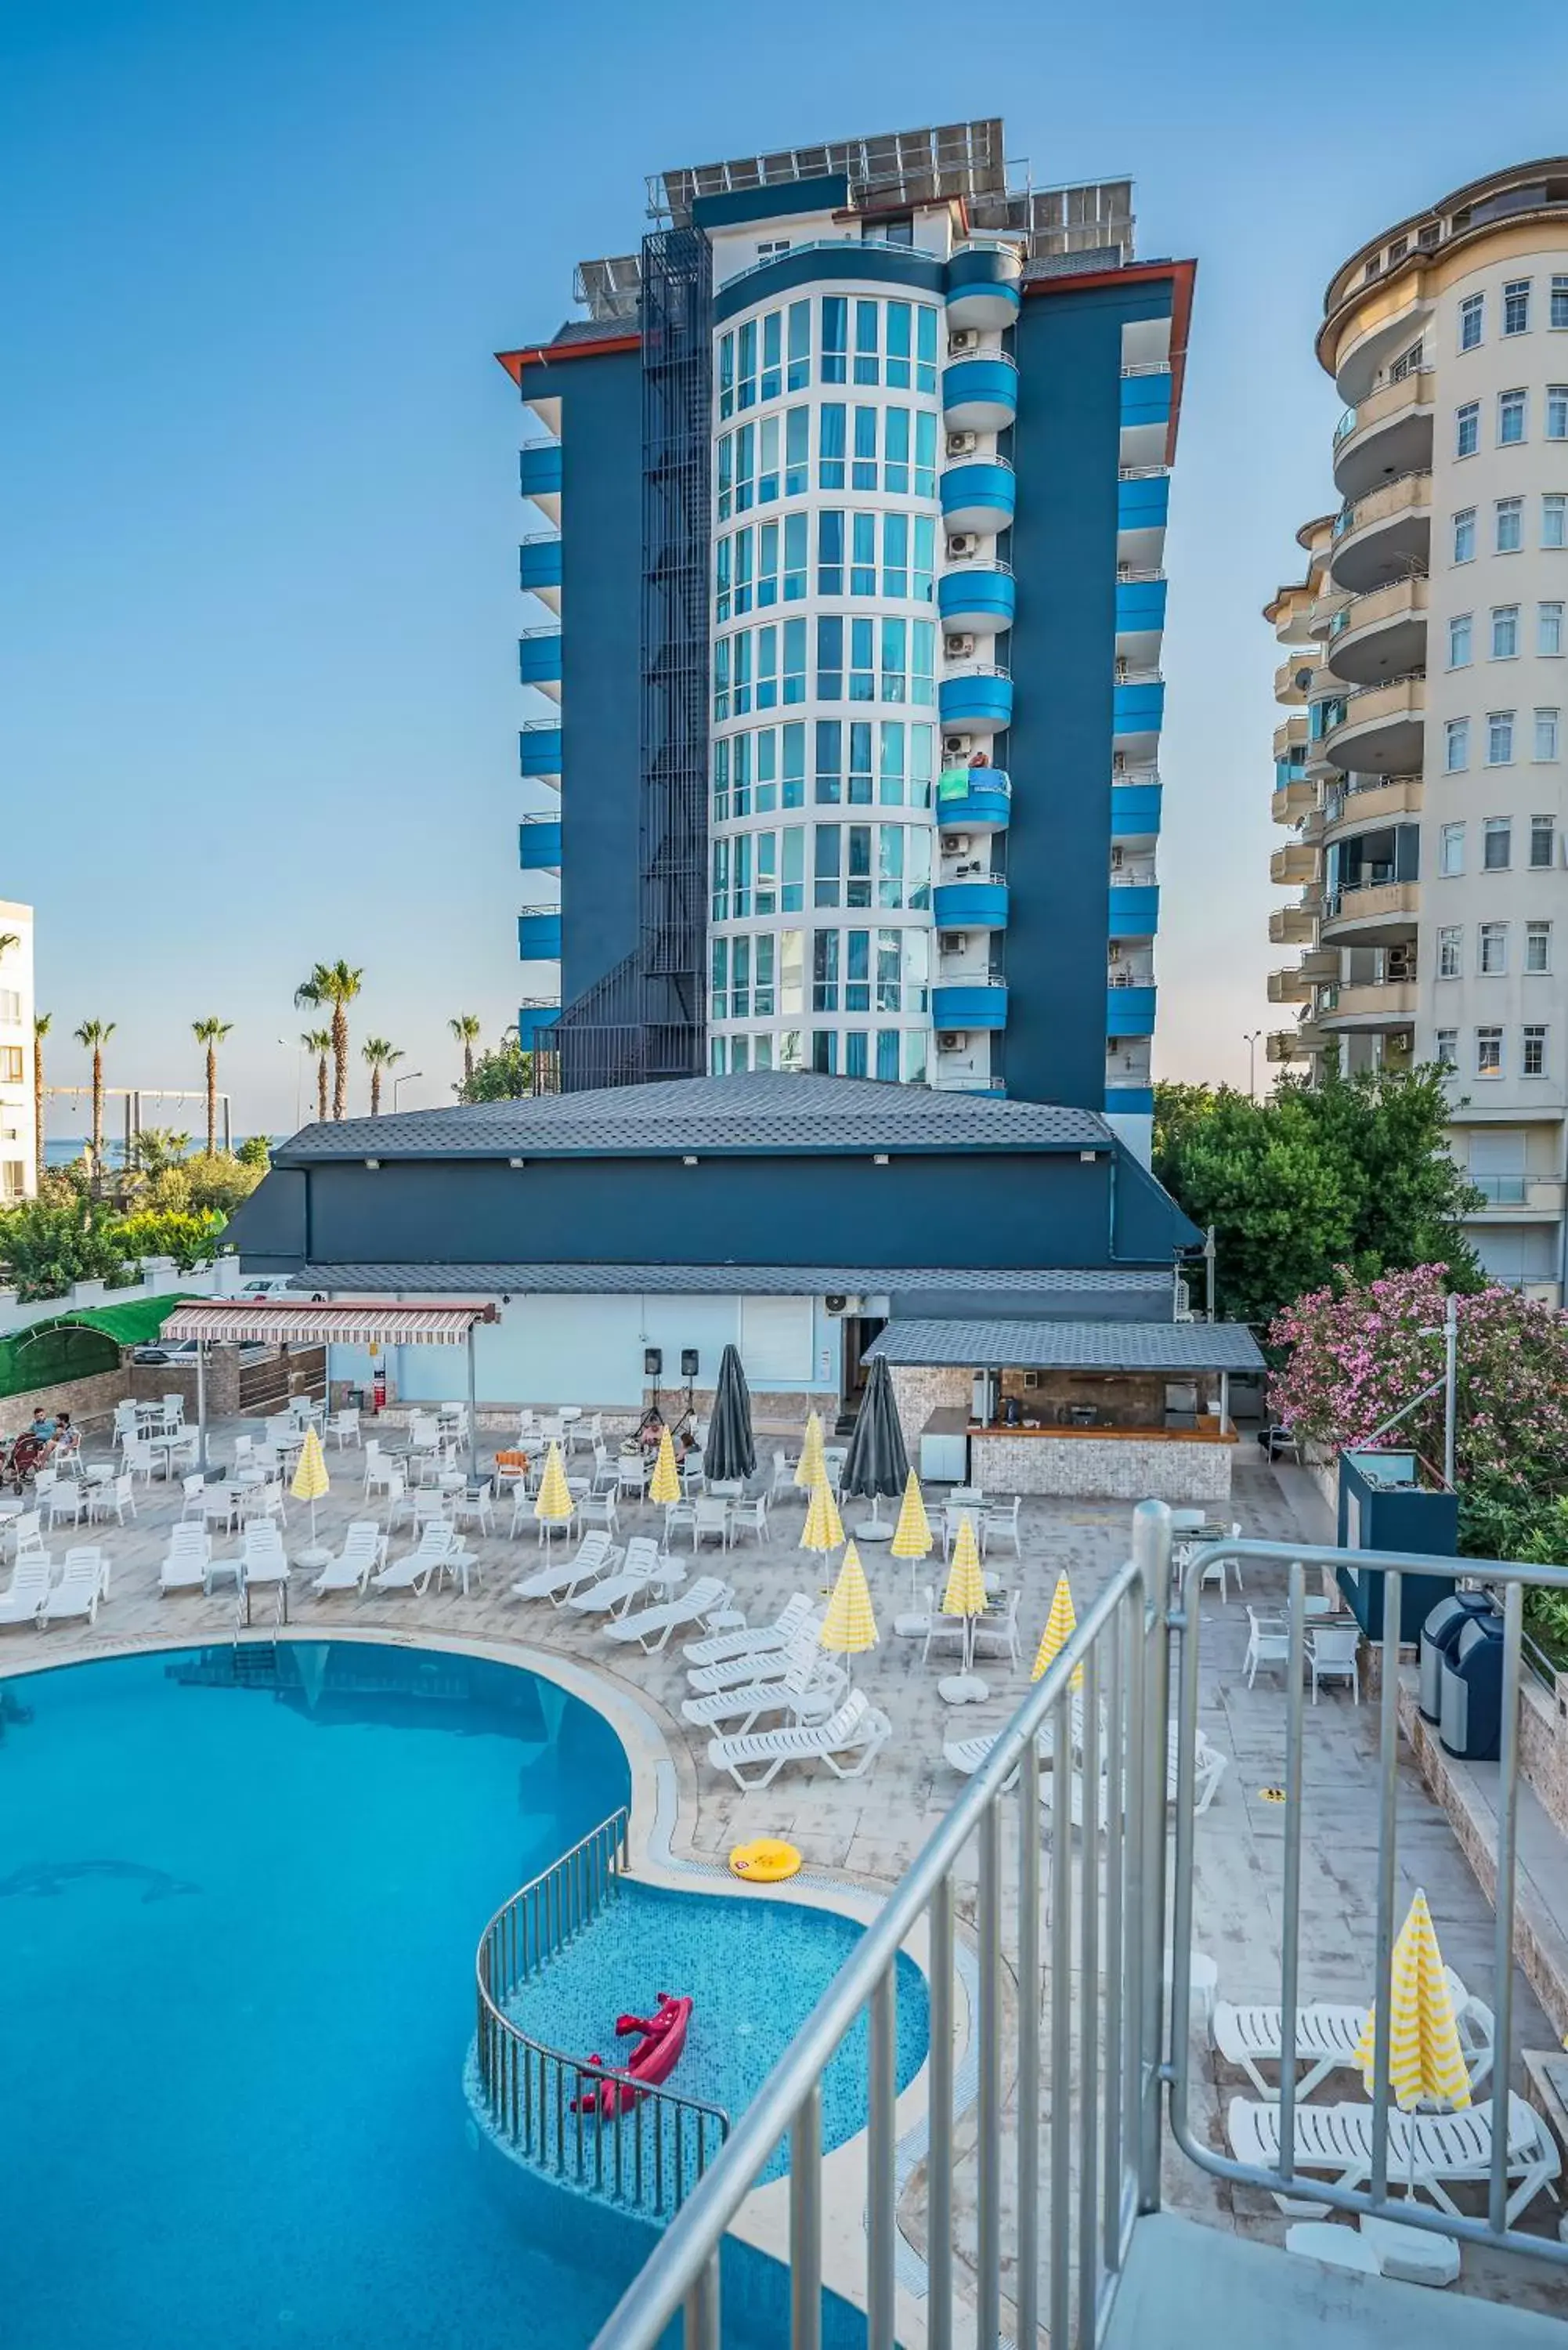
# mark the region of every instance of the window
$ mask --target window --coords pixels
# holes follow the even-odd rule
[[[870,722],[855,722],[848,727],[849,749],[848,758],[847,799],[853,805],[869,806],[872,800],[872,767],[871,748],[873,729]]]
[[[715,821],[722,821],[729,815],[730,741],[726,738],[717,738],[712,743],[712,816]]]
[[[1491,608],[1491,659],[1511,659],[1518,655],[1519,607],[1515,605]]]
[[[1445,731],[1445,766],[1448,773],[1462,772],[1468,768],[1469,757],[1469,723],[1467,717],[1447,721]]]
[[[711,1017],[715,1020],[722,1020],[728,1017],[728,996],[727,979],[729,943],[724,938],[715,938],[711,949]]]
[[[814,935],[812,1009],[818,1013],[836,1013],[839,1007],[839,932],[836,930],[817,930]]]
[[[1438,979],[1457,979],[1461,976],[1463,928],[1456,927],[1440,928],[1438,936]]]
[[[1555,817],[1550,813],[1533,814],[1530,820],[1530,865],[1532,869],[1551,869],[1553,864]]]
[[[753,530],[748,527],[734,534],[732,544],[734,579],[733,609],[738,618],[752,610],[753,590]]]
[[[711,913],[712,920],[719,921],[728,918],[729,898],[730,841],[721,837],[712,843]]]
[[[786,498],[804,495],[809,488],[809,444],[810,410],[803,405],[786,411],[784,494]]]
[[[765,315],[763,323],[760,398],[764,402],[779,398],[783,388],[783,312],[774,311]],[[788,251],[786,243],[774,249]]]
[[[1552,276],[1551,282],[1550,307],[1550,327],[1554,329],[1568,328],[1568,276]]]
[[[911,383],[911,305],[906,301],[890,301],[887,307],[885,380],[889,389],[909,390]]]
[[[863,1030],[846,1032],[844,1038],[844,1072],[846,1077],[854,1079],[865,1079],[868,1073],[867,1052],[867,1034]]]
[[[837,825],[819,825],[815,827],[814,852],[814,902],[817,908],[836,907],[840,901],[841,884],[842,827]]]
[[[842,596],[844,589],[846,515],[840,510],[824,509],[818,515],[817,593],[823,596]]]
[[[1458,1066],[1458,1031],[1453,1029],[1438,1029],[1435,1037],[1436,1058],[1439,1066],[1446,1069],[1456,1069]]]
[[[1529,975],[1545,975],[1551,972],[1551,950],[1552,924],[1550,920],[1533,920],[1526,922],[1524,972]]]
[[[716,722],[727,718],[730,709],[730,680],[731,639],[719,637],[713,642],[713,715]]]
[[[1513,497],[1495,501],[1495,551],[1500,554],[1520,551],[1522,542],[1522,498]]]
[[[910,410],[901,407],[889,408],[885,411],[883,485],[889,494],[903,494],[908,493],[909,483],[910,433]]]
[[[755,427],[749,424],[739,428],[735,435],[735,506],[737,513],[747,511],[753,504],[753,489]]]
[[[911,596],[913,601],[930,603],[933,599],[934,590],[933,577],[936,523],[932,516],[917,516],[914,521]]]
[[[898,1031],[890,1029],[877,1031],[876,1042],[877,1053],[877,1077],[883,1082],[897,1082],[898,1075]]]
[[[870,933],[868,930],[851,930],[845,933],[845,1008],[847,1013],[867,1013],[870,1008]]]
[[[767,241],[759,241],[757,247],[757,257],[759,261],[776,257],[790,251],[790,241],[786,239],[775,239]]]
[[[752,862],[753,836],[742,833],[732,841],[732,913],[738,920],[749,919],[752,912]]]
[[[1487,714],[1487,751],[1486,763],[1489,766],[1511,764],[1513,757],[1514,712],[1499,712]]]
[[[911,662],[910,700],[914,704],[929,707],[935,704],[934,670],[935,622],[918,620],[911,624]]]
[[[852,908],[869,908],[871,901],[871,848],[872,828],[868,824],[846,826],[846,905]]]
[[[838,1036],[836,1030],[819,1030],[813,1033],[813,1050],[812,1066],[814,1073],[831,1076],[837,1074]]]
[[[734,336],[727,333],[721,338],[719,353],[719,413],[722,420],[732,415],[734,401]]]
[[[1483,828],[1483,871],[1507,870],[1511,864],[1511,817],[1492,817],[1486,820]]]
[[[1477,400],[1459,405],[1456,412],[1455,456],[1461,459],[1476,453],[1479,448],[1480,404]]]
[[[820,373],[822,382],[841,384],[846,381],[847,319],[848,305],[846,296],[823,296],[821,307],[822,330],[821,338]]]
[[[1525,1077],[1544,1077],[1546,1074],[1547,1028],[1542,1024],[1526,1024],[1521,1031],[1521,1075]]]
[[[1452,559],[1455,564],[1469,562],[1474,558],[1475,544],[1476,510],[1471,508],[1457,512],[1453,517],[1453,549]]]
[[[787,516],[784,525],[784,560],[783,594],[784,601],[804,600],[806,594],[809,522],[808,515],[802,513]]]
[[[805,901],[805,827],[797,826],[784,828],[781,837],[782,878],[780,899],[781,911],[787,914],[802,911]],[[758,941],[757,999],[755,1008],[758,1014],[771,1014],[774,1008],[771,1000],[765,1006],[762,1000],[762,983],[763,972],[763,945],[773,945],[770,941]],[[771,981],[771,953],[769,958]]]
[[[830,702],[843,699],[844,621],[838,617],[821,616],[816,624],[816,692],[818,700]]]
[[[1543,548],[1562,548],[1568,545],[1568,493],[1549,493],[1542,495],[1541,543]]]
[[[818,425],[818,487],[823,490],[843,490],[846,479],[845,468],[846,421],[846,411],[843,402],[824,402],[819,410]]]
[[[1504,922],[1494,921],[1480,924],[1478,935],[1478,972],[1483,975],[1501,975],[1506,973],[1508,925]]]
[[[1531,281],[1527,278],[1505,282],[1503,288],[1503,309],[1502,332],[1505,337],[1523,334],[1529,328]]]
[[[786,723],[781,730],[781,754],[780,804],[785,808],[800,808],[805,803],[805,733],[804,722]],[[791,836],[787,831],[784,836],[786,851]],[[791,910],[786,904],[783,910]]]
[[[806,698],[806,623],[803,619],[787,620],[782,629],[783,647],[783,701],[786,705],[802,703]]]
[[[882,528],[882,595],[887,598],[905,600],[909,593],[909,519],[906,515],[884,515]]]
[[[810,331],[811,306],[808,299],[791,304],[787,315],[787,358],[786,390],[792,392],[808,388],[810,380]]]
[[[877,385],[880,375],[879,348],[879,304],[874,299],[860,299],[856,301],[854,380],[857,385]]]
[[[1452,617],[1449,623],[1449,643],[1448,664],[1450,669],[1469,665],[1471,659],[1472,619],[1469,614]]]
[[[717,541],[715,554],[715,619],[721,623],[731,618],[732,540],[726,536]]]
[[[733,708],[736,715],[745,714],[751,708],[751,679],[752,644],[750,631],[739,631],[732,640],[733,674]]]
[[[1483,1026],[1475,1031],[1476,1057],[1475,1066],[1477,1076],[1501,1076],[1503,1069],[1502,1052],[1502,1029],[1498,1026]]]
[[[1568,441],[1568,385],[1551,385],[1547,387],[1545,435],[1549,441]]]
[[[780,420],[776,415],[762,421],[758,428],[758,484],[757,499],[759,504],[775,502],[779,496],[780,434]]]
[[[877,486],[877,440],[878,411],[875,406],[858,405],[854,410],[854,436],[851,485],[856,490],[874,492]]]
[[[916,390],[932,394],[937,390],[938,311],[931,306],[920,306],[917,312],[917,350]]]
[[[881,623],[881,699],[887,702],[898,702],[905,700],[908,683],[907,657],[909,624],[902,619],[884,619]]]
[[[1534,713],[1533,759],[1542,763],[1555,762],[1559,754],[1559,711],[1556,707],[1547,708],[1537,707]]]
[[[750,815],[752,803],[752,761],[753,737],[747,733],[732,738],[732,814],[739,818]]]
[[[914,491],[918,497],[933,498],[936,494],[936,452],[937,417],[933,411],[919,411],[915,421],[915,457]]]
[[[1541,603],[1538,607],[1537,651],[1543,656],[1557,656],[1563,652],[1563,603],[1559,599]]]
[[[1511,389],[1499,393],[1497,437],[1499,446],[1516,445],[1524,442],[1526,435],[1526,392],[1521,389]]]
[[[1459,310],[1459,348],[1461,352],[1479,347],[1482,339],[1484,315],[1484,295],[1475,294],[1461,300]]]
[[[723,521],[730,517],[732,507],[733,459],[733,436],[727,433],[721,437],[718,447],[716,497],[717,519]]]
[[[851,515],[850,591],[852,595],[870,597],[877,593],[877,515],[869,512],[857,512]]]
[[[875,644],[875,624],[871,619],[855,619],[849,624],[850,645],[848,698],[853,702],[871,702],[876,698]]]
[[[1464,846],[1465,827],[1463,823],[1449,823],[1441,827],[1439,841],[1439,874],[1447,879],[1462,875],[1464,870]]]

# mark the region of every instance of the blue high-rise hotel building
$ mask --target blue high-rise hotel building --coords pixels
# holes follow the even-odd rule
[[[1155,1020],[1165,526],[1195,265],[1133,260],[1130,182],[1041,190],[1011,182],[997,119],[668,172],[649,183],[650,228],[637,254],[580,265],[575,291],[589,316],[501,359],[544,432],[522,447],[522,491],[542,521],[521,546],[521,584],[536,607],[519,654],[533,711],[521,730],[524,982],[520,1028],[568,1088],[780,1067],[993,1092],[1101,1110],[1147,1155]]]

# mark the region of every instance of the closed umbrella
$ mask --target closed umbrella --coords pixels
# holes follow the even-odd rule
[[[972,1520],[967,1512],[961,1518],[958,1535],[953,1547],[949,1576],[941,1605],[942,1614],[965,1618],[963,1672],[960,1679],[971,1684],[962,1690],[962,1698],[985,1695],[984,1684],[972,1675],[974,1627],[985,1611],[986,1593]],[[958,1683],[950,1683],[946,1687],[958,1688]]]
[[[293,1497],[308,1502],[310,1511],[311,1544],[313,1551],[316,1545],[316,1503],[329,1489],[329,1478],[318,1432],[313,1423],[307,1430],[290,1489]]]
[[[1450,1989],[1425,1892],[1417,1888],[1392,1953],[1388,2049],[1390,2084],[1398,2107],[1407,2113],[1425,2099],[1441,2100],[1455,2109],[1470,2104],[1469,2076],[1460,2044]],[[1368,2012],[1355,2054],[1368,2095],[1376,2095],[1376,2002]]]
[[[738,1350],[730,1344],[723,1350],[703,1454],[704,1473],[709,1483],[746,1480],[753,1473],[756,1464],[749,1392]]]
[[[874,1540],[884,1538],[878,1502],[882,1496],[895,1497],[902,1492],[910,1470],[886,1357],[876,1356],[873,1359],[846,1459],[841,1485],[842,1492],[869,1497],[873,1504],[871,1520],[855,1531]]]
[[[814,1409],[808,1417],[805,1431],[801,1456],[794,1473],[794,1482],[808,1493],[824,1480],[826,1469],[821,1422],[818,1415]]]
[[[890,1545],[890,1555],[910,1561],[912,1612],[918,1606],[917,1563],[929,1555],[933,1546],[933,1537],[916,1472],[911,1467],[908,1473],[899,1515]]]
[[[550,1529],[556,1525],[568,1523],[576,1512],[568,1487],[558,1441],[552,1440],[548,1449],[545,1466],[533,1511],[547,1544]]]
[[[877,1637],[869,1588],[853,1540],[848,1544],[817,1638],[823,1649],[850,1659],[877,1646]]]
[[[1047,1620],[1037,1652],[1031,1677],[1033,1681],[1040,1680],[1076,1628],[1076,1617],[1067,1575],[1063,1572],[1058,1578]],[[1084,1669],[1080,1666],[1074,1670],[1071,1684],[1074,1689],[1081,1689]]]
[[[681,1484],[670,1428],[666,1425],[661,1429],[655,1467],[649,1489],[649,1498],[657,1503],[666,1506],[681,1499]]]
[[[845,1543],[845,1534],[838,1510],[830,1489],[824,1479],[813,1489],[799,1544],[803,1548],[826,1555]]]

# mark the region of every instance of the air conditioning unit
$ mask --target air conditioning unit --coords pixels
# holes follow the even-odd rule
[[[973,739],[970,733],[945,734],[942,739],[942,750],[944,758],[956,761],[966,759],[971,750]]]
[[[965,1036],[963,1032],[938,1032],[936,1042],[938,1050],[943,1052],[959,1052],[964,1049]]]
[[[949,432],[946,437],[946,453],[950,460],[973,455],[980,446],[978,432],[971,431]]]
[[[825,1307],[830,1316],[837,1317],[857,1315],[862,1311],[863,1300],[860,1295],[845,1294],[829,1294],[825,1296]]]
[[[951,332],[948,338],[948,354],[950,358],[959,358],[977,353],[981,347],[981,337],[979,331],[974,329],[961,329]]]
[[[1125,858],[1125,851],[1121,846],[1113,846],[1110,852],[1110,864],[1113,873],[1123,869]]]
[[[949,535],[946,544],[946,552],[949,562],[960,562],[973,558],[978,554],[980,542],[978,534],[970,532]]]
[[[963,833],[943,834],[941,840],[942,854],[952,856],[961,856],[967,853],[971,846],[971,837]]]
[[[961,660],[972,658],[975,651],[975,637],[971,633],[947,634],[944,639],[944,654],[949,660]]]
[[[960,931],[945,931],[939,934],[939,951],[958,955],[966,953],[969,944],[969,934]]]

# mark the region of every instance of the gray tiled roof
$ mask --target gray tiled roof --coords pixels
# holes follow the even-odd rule
[[[275,1166],[347,1159],[463,1158],[896,1151],[948,1152],[1109,1149],[1115,1138],[1102,1117],[1075,1108],[892,1084],[774,1072],[580,1092],[312,1125],[274,1151]]]
[[[1204,1371],[1252,1371],[1263,1367],[1263,1358],[1251,1331],[1243,1325],[1196,1323],[915,1319],[890,1323],[867,1351],[898,1365],[969,1368],[1070,1369],[1177,1375]]]
[[[1066,1295],[1125,1295],[1168,1300],[1172,1285],[1168,1272],[760,1266],[749,1265],[397,1263],[312,1264],[295,1277],[301,1289],[358,1294],[391,1292],[419,1296],[429,1295],[628,1294],[828,1295],[946,1293],[995,1296],[1002,1301]]]
[[[584,342],[598,342],[638,333],[640,329],[637,315],[630,315],[623,318],[607,319],[576,319],[566,321],[550,339],[553,345]]]

